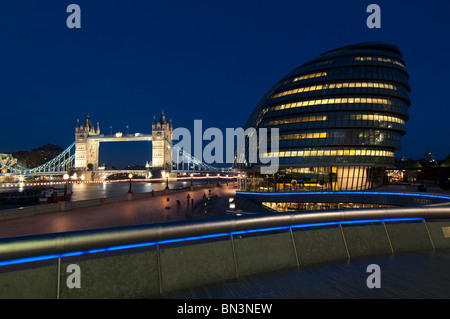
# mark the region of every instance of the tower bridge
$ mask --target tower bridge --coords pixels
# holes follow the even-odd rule
[[[144,141],[152,141],[152,169],[166,169],[170,170],[172,162],[172,154],[170,145],[172,140],[172,123],[167,123],[163,110],[160,120],[156,122],[154,117],[151,133],[146,133],[124,134],[119,132],[113,135],[104,135],[100,133],[99,122],[95,128],[88,114],[85,121],[81,126],[78,121],[75,130],[75,155],[74,170],[86,170],[90,169],[96,171],[99,167],[99,146],[101,142],[121,142]]]
[[[97,173],[102,172],[102,175],[128,172],[128,170],[102,171],[99,165],[99,149],[100,143],[107,142],[126,142],[149,141],[152,143],[152,165],[151,167],[152,175],[156,177],[161,177],[163,172],[183,173],[196,172],[229,172],[229,169],[219,168],[202,162],[172,143],[172,134],[173,130],[172,121],[167,121],[163,110],[159,121],[153,120],[151,133],[144,133],[124,134],[120,132],[107,135],[101,134],[99,122],[94,126],[88,113],[83,124],[81,124],[78,119],[75,129],[75,141],[59,155],[42,165],[32,168],[28,168],[21,165],[16,162],[12,163],[7,163],[0,160],[0,165],[2,170],[0,176],[18,176],[62,175],[72,172],[76,172],[79,176],[83,176],[88,179],[100,175]],[[173,151],[176,155],[177,167],[173,168]],[[89,172],[93,174],[85,174]]]

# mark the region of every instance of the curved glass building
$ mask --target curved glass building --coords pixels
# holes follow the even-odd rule
[[[395,45],[381,43],[364,43],[347,46],[326,52],[295,69],[273,86],[255,107],[244,128],[279,128],[279,152],[268,152],[262,156],[279,157],[279,171],[275,176],[258,176],[257,164],[243,164],[240,168],[254,173],[248,175],[245,188],[251,190],[281,188],[295,189],[300,187],[331,190],[356,190],[372,188],[381,185],[385,168],[392,166],[394,162],[394,152],[400,149],[400,137],[406,134],[405,123],[409,119],[408,110],[410,106],[408,76],[401,53]]]

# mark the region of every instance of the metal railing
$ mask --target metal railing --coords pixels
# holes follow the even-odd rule
[[[171,222],[90,230],[77,231],[0,239],[0,261],[12,260],[37,256],[52,256],[57,259],[61,254],[80,253],[113,247],[117,249],[134,245],[157,244],[167,240],[196,239],[202,236],[224,236],[239,232],[263,230],[309,224],[356,221],[364,221],[400,218],[445,219],[450,218],[450,207],[423,206],[415,207],[342,210],[312,211],[308,213],[281,213],[252,215],[177,221]]]

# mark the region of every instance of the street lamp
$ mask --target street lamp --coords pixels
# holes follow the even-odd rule
[[[165,173],[166,181],[166,188],[164,189],[169,189],[169,172],[165,172],[164,175]]]
[[[131,173],[128,175],[129,181],[129,189],[128,193],[131,194],[132,192],[132,179],[133,175]]]
[[[69,176],[67,173],[63,175],[63,179],[65,180],[64,195],[64,199],[66,199],[67,193],[67,182],[69,178]]]

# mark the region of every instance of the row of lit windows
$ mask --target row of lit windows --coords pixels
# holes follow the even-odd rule
[[[310,139],[315,138],[313,139],[322,138],[327,138],[327,133],[325,132],[316,132],[312,133],[302,133],[290,134],[282,135],[280,136],[280,140],[293,139]]]
[[[300,81],[302,80],[314,78],[319,77],[325,76],[328,74],[325,72],[319,72],[321,73],[317,73],[305,75],[298,77],[294,78],[292,82]]]
[[[405,125],[405,120],[401,118],[394,116],[374,114],[350,114],[345,117],[349,120],[362,120],[375,121],[392,122],[401,124]],[[268,121],[264,126],[269,126],[286,124],[306,122],[326,121],[328,118],[324,115],[320,115],[318,116],[307,116],[292,118],[288,118],[277,120]]]
[[[288,151],[272,152],[264,153],[262,157],[295,157],[326,156],[369,156],[390,157],[394,157],[394,152],[390,151],[382,150],[356,149],[350,149],[348,150],[322,150]]]
[[[286,124],[304,122],[327,121],[327,116],[321,116],[323,115],[319,116],[308,116],[293,118],[288,118],[277,120],[273,120],[266,123],[265,126],[275,125]]]
[[[353,87],[361,88],[361,87],[365,88],[369,87],[370,88],[381,88],[385,89],[398,90],[398,87],[391,84],[376,82],[347,82],[343,83],[336,83],[319,85],[300,88],[295,89],[286,91],[274,95],[270,98],[277,98],[283,96],[300,93],[305,92],[320,90],[334,89],[349,88],[355,88]]]
[[[280,110],[299,107],[308,106],[318,105],[335,104],[358,103],[368,103],[377,104],[392,105],[392,101],[387,99],[380,98],[360,97],[362,98],[356,97],[352,97],[348,98],[342,98],[320,99],[303,101],[292,103],[277,105],[270,108],[271,111],[276,110]]]
[[[349,120],[358,120],[381,121],[392,122],[401,124],[405,124],[405,120],[401,118],[393,116],[384,115],[372,114],[353,114],[349,115]]]
[[[377,61],[381,62],[392,63],[400,66],[404,68],[406,68],[404,64],[396,60],[388,58],[380,57],[365,56],[363,57],[355,57],[355,60],[360,61]]]

